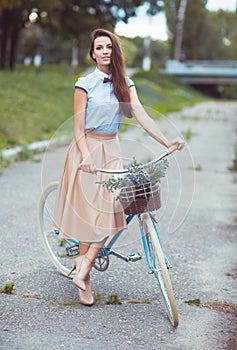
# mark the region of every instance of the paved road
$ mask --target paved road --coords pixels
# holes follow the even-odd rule
[[[26,162],[16,163],[9,167],[0,178],[0,196],[1,200],[0,221],[1,265],[0,287],[10,282],[15,282],[15,295],[0,294],[1,305],[0,316],[0,349],[79,349],[122,349],[209,350],[236,349],[236,307],[234,315],[232,307],[224,312],[213,308],[190,305],[184,302],[199,298],[202,303],[217,301],[236,305],[236,235],[237,175],[228,171],[227,167],[232,163],[236,141],[236,129],[237,103],[225,103],[207,102],[183,111],[160,120],[159,125],[169,138],[176,134],[175,128],[192,136],[185,150],[170,157],[170,167],[168,175],[162,186],[163,205],[157,216],[160,221],[160,231],[166,251],[174,267],[171,271],[171,277],[176,296],[180,322],[178,329],[173,329],[166,316],[153,276],[148,275],[144,260],[129,265],[112,257],[109,269],[105,273],[93,272],[93,289],[102,295],[102,305],[96,305],[90,308],[81,306],[77,301],[77,291],[70,280],[60,275],[52,266],[42,248],[39,238],[37,226],[37,204],[42,184],[58,178],[65,149],[61,148],[48,153],[43,162]],[[156,144],[139,128],[134,128],[122,136],[122,143],[125,156],[134,155],[146,159],[161,151],[160,146]],[[120,244],[129,252],[138,250],[140,244],[134,225]],[[105,305],[104,302],[111,293],[118,294],[123,305]],[[152,304],[135,304],[128,301],[135,298],[149,299]]]

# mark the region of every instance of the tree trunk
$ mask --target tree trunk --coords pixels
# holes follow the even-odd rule
[[[177,18],[176,33],[175,37],[174,54],[174,59],[178,61],[181,56],[181,53],[183,36],[183,32],[185,17],[185,13],[187,5],[187,0],[181,0],[178,12]]]
[[[0,70],[4,70],[6,65],[7,49],[8,38],[9,30],[9,11],[7,10],[3,10],[2,17],[2,26],[1,43],[0,62]]]
[[[17,48],[19,33],[19,28],[17,22],[12,29],[11,36],[10,52],[9,55],[9,66],[10,70],[14,70],[16,59]]]
[[[79,65],[79,43],[77,39],[74,39],[73,42],[72,50],[71,65],[73,68],[77,68]]]

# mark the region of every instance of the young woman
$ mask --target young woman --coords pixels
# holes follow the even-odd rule
[[[76,270],[73,282],[78,287],[80,303],[86,305],[92,305],[94,301],[90,284],[90,271],[97,256],[107,237],[126,227],[125,215],[119,201],[115,200],[114,196],[101,186],[95,183],[103,179],[103,175],[95,174],[96,168],[120,169],[122,167],[120,145],[116,135],[123,115],[130,118],[134,117],[141,126],[156,140],[167,148],[176,145],[180,151],[184,145],[184,141],[178,137],[170,143],[159,129],[156,124],[147,114],[139,101],[133,81],[126,76],[124,57],[117,37],[112,33],[103,29],[97,29],[91,33],[90,55],[96,64],[94,72],[84,77],[78,79],[75,85],[74,106],[74,139],[69,148],[60,182],[55,208],[54,227],[60,230],[60,238],[72,238],[80,242],[80,255],[75,261],[69,274],[74,270]]]

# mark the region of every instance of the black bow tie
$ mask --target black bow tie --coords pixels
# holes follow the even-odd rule
[[[112,79],[108,78],[105,77],[103,81],[103,83],[112,82]]]

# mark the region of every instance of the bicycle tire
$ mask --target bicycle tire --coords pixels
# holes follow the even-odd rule
[[[41,241],[44,249],[48,257],[52,263],[55,267],[62,275],[67,276],[73,263],[71,257],[66,256],[66,246],[67,244],[65,240],[60,239],[53,229],[53,216],[55,201],[56,194],[58,187],[58,182],[52,182],[44,189],[40,197],[38,205],[38,224],[40,236]],[[72,273],[71,278],[73,277],[74,273]]]
[[[157,229],[155,225],[148,214],[143,214],[143,226],[146,237],[151,262],[154,275],[158,283],[163,299],[169,319],[171,323],[174,327],[177,327],[179,322],[177,308],[172,286],[167,267],[165,261],[164,256],[159,240],[157,236]]]

